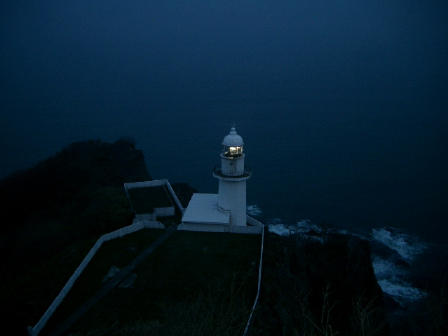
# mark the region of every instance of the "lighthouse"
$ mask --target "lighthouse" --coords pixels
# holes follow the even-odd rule
[[[194,193],[191,198],[182,218],[182,222],[177,227],[178,230],[215,232],[226,232],[246,234],[261,234],[263,225],[255,219],[246,215],[246,181],[250,178],[251,174],[245,166],[245,158],[244,143],[242,138],[233,126],[229,133],[223,138],[222,145],[222,149],[219,154],[220,165],[213,170],[213,176],[218,179],[219,183],[218,194]]]
[[[221,166],[214,169],[213,176],[219,180],[218,197],[218,208],[222,211],[230,213],[230,225],[237,226],[247,226],[246,211],[246,182],[250,177],[251,173],[245,167],[245,161],[244,142],[242,138],[233,126],[228,135],[225,136],[222,142],[222,150],[220,154]]]

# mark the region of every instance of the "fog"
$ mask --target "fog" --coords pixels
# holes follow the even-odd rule
[[[318,1],[141,1],[13,1],[0,5],[0,113],[1,177],[33,165],[74,141],[93,139],[113,141],[122,136],[133,136],[145,155],[152,177],[187,182],[202,192],[216,192],[217,185],[210,173],[217,162],[221,140],[234,122],[247,144],[247,164],[253,169],[253,177],[248,183],[248,203],[259,205],[267,217],[290,221],[306,218],[334,225],[366,228],[389,225],[407,228],[430,239],[444,240],[438,235],[447,219],[446,203],[448,182],[446,92],[447,74],[448,4],[444,1]]]

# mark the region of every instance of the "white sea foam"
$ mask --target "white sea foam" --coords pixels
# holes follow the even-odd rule
[[[247,213],[252,216],[260,216],[262,213],[262,211],[258,205],[248,205],[247,208]]]
[[[372,229],[372,237],[377,241],[383,244],[389,248],[395,251],[406,261],[411,262],[418,254],[422,253],[427,246],[416,239],[404,233],[398,232],[396,229],[390,228],[389,229],[383,228],[380,229]]]
[[[321,233],[322,229],[318,225],[314,224],[308,219],[300,220],[296,224],[292,224],[286,225],[287,224],[282,224],[280,219],[276,218],[270,221],[272,223],[268,227],[269,231],[273,233],[277,234],[281,236],[286,236],[297,233],[301,234],[305,234],[313,232],[317,233]]]
[[[414,287],[407,281],[408,271],[401,266],[393,262],[393,259],[389,260],[374,256],[372,264],[377,281],[383,292],[389,295],[398,303],[403,306],[421,299],[428,294],[424,291]],[[412,261],[416,255],[422,253],[426,245],[415,238],[391,228],[372,229],[372,238],[398,253],[402,258],[408,262]],[[280,219],[276,218],[271,220],[268,226],[268,231],[281,236],[288,236],[292,234],[299,234],[308,239],[314,240],[323,241],[322,237],[319,234],[323,232],[322,228],[307,219],[301,220],[294,224],[287,225],[282,223]],[[346,230],[336,230],[339,234],[354,235],[366,240],[366,237]],[[312,234],[317,233],[318,235]]]
[[[408,303],[417,301],[425,297],[426,297],[427,293],[419,289],[414,287],[408,283],[404,281],[393,281],[386,279],[377,281],[383,291],[384,292],[392,296],[392,298],[402,306],[406,306]]]
[[[349,231],[345,229],[331,229],[330,227],[329,232],[334,233],[336,233],[344,235],[348,235],[357,237],[361,239],[368,240],[368,239],[366,236],[359,233],[354,233],[356,232]]]
[[[378,280],[389,279],[393,279],[397,278],[401,276],[405,273],[403,269],[399,267],[391,261],[383,259],[379,257],[374,257],[372,263],[375,275]]]
[[[403,307],[411,303],[420,300],[428,294],[422,290],[412,286],[406,279],[408,276],[408,270],[404,269],[402,265],[396,264],[392,259],[388,260],[374,255],[372,264],[377,281],[383,292],[389,295],[398,303]],[[373,239],[383,244],[392,250],[397,252],[405,261],[411,263],[418,254],[422,253],[427,246],[415,238],[391,228],[384,228],[380,229],[372,229],[372,235]]]
[[[406,272],[401,268],[391,261],[383,259],[379,257],[374,257],[372,263],[376,279],[383,292],[389,295],[398,303],[403,306],[404,306],[409,302],[415,301],[416,295],[411,289],[419,290],[412,287],[402,279],[405,277]]]
[[[303,233],[309,233],[313,231],[317,233],[322,233],[322,228],[319,226],[311,222],[312,221],[308,219],[304,219],[299,221],[298,221],[295,226],[295,228],[296,232]]]
[[[269,232],[271,232],[280,236],[289,236],[291,232],[291,230],[284,224],[272,224],[268,225],[268,227]]]
[[[316,233],[318,234],[322,233],[322,228],[315,224],[313,224],[310,220],[306,219],[298,221],[296,224],[290,224],[288,225],[280,223],[280,221],[277,217],[276,219],[269,221],[272,223],[268,225],[268,231],[281,236],[288,236],[292,234],[298,234],[302,236],[302,237],[306,239],[318,241],[322,243],[324,241],[322,237],[318,235],[314,235],[311,233]]]

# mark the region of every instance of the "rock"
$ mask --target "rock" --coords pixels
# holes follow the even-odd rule
[[[259,305],[255,317],[252,335],[266,335],[323,334],[322,330],[332,330],[332,334],[349,335],[358,335],[376,330],[376,335],[387,335],[388,331],[384,310],[382,292],[376,281],[371,262],[369,243],[356,237],[337,234],[326,234],[322,242],[306,239],[301,235],[293,235],[289,237],[281,237],[271,234],[266,234],[262,287]],[[370,324],[367,326],[362,324],[363,319],[367,319]]]
[[[134,284],[138,274],[132,273],[122,281],[118,286],[120,288],[134,288]]]
[[[112,265],[109,270],[105,277],[103,278],[102,282],[104,283],[108,281],[114,277],[120,272],[120,268],[114,265]]]

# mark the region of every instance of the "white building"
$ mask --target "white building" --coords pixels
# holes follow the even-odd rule
[[[221,166],[213,170],[213,176],[219,180],[219,185],[218,194],[206,194],[194,193],[182,218],[182,224],[179,225],[178,230],[223,232],[248,233],[258,233],[262,231],[259,225],[249,225],[256,222],[247,217],[246,212],[246,181],[250,178],[251,174],[245,167],[244,160],[245,162],[244,143],[242,137],[238,134],[233,126],[228,135],[225,136],[222,143],[223,149],[220,154]]]

